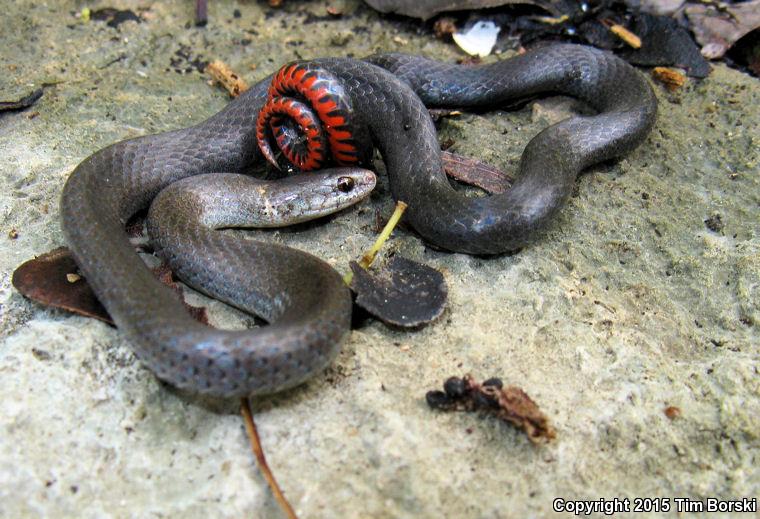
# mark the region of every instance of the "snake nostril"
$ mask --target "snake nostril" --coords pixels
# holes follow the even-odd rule
[[[337,187],[340,191],[345,193],[349,192],[353,189],[354,185],[354,180],[350,177],[343,176],[338,179]]]

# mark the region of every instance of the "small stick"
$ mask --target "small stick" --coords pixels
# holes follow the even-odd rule
[[[201,27],[206,25],[208,21],[207,0],[196,0],[195,19],[195,25]]]
[[[290,519],[298,519],[293,509],[282,492],[267,463],[249,404],[248,398],[241,398],[241,413],[243,416],[246,429],[253,452],[260,470],[265,478],[276,500],[285,514]]]
[[[635,49],[641,48],[642,44],[640,37],[620,24],[615,23],[611,20],[605,18],[602,22],[611,32],[631,47]]]
[[[393,214],[383,229],[373,245],[362,257],[358,262],[361,267],[365,269],[369,268],[374,260],[377,254],[389,237],[401,218],[408,205],[402,201],[398,201]],[[353,278],[353,273],[349,271],[344,278],[344,281],[349,287]]]

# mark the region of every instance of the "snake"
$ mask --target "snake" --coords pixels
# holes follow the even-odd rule
[[[456,252],[489,256],[517,249],[535,241],[570,196],[578,173],[591,165],[627,154],[645,140],[656,120],[657,100],[645,76],[609,52],[573,44],[553,44],[493,63],[476,66],[449,64],[413,55],[383,54],[362,59],[325,58],[288,64],[279,73],[262,80],[217,113],[196,126],[119,142],[92,154],[73,170],[64,187],[60,206],[63,234],[81,271],[144,365],[171,385],[212,396],[227,397],[272,393],[298,384],[322,370],[334,358],[350,327],[351,299],[337,272],[312,255],[273,244],[242,245],[214,230],[188,232],[183,216],[205,212],[197,205],[160,193],[186,179],[208,179],[219,173],[244,173],[266,160],[279,164],[286,158],[303,169],[323,167],[329,160],[352,169],[371,163],[376,148],[384,161],[392,196],[409,204],[404,219],[431,246]],[[508,191],[494,196],[467,197],[447,181],[429,107],[493,108],[512,100],[544,94],[566,94],[587,103],[595,114],[574,116],[546,128],[528,142],[520,161],[517,179]],[[158,283],[131,246],[123,227],[130,217],[162,199],[165,207],[177,206],[180,216],[166,226],[160,247],[188,280],[203,278],[202,290],[262,315],[270,326],[244,331],[217,330],[191,320],[172,291]],[[194,221],[208,220],[213,225],[236,224],[243,206],[221,202],[238,216],[201,215]]]

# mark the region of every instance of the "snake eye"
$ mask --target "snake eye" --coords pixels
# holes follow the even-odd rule
[[[340,191],[345,193],[349,192],[353,189],[354,185],[354,181],[352,177],[343,176],[338,179],[337,187]]]

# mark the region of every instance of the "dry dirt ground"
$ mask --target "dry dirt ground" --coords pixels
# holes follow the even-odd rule
[[[409,230],[398,230],[389,248],[442,270],[448,283],[450,304],[440,320],[418,332],[397,331],[371,320],[352,332],[334,366],[302,387],[253,403],[266,451],[288,497],[303,518],[406,517],[538,518],[550,514],[554,499],[664,498],[757,497],[759,492],[760,378],[758,374],[760,279],[760,82],[718,63],[709,77],[672,94],[655,85],[661,108],[652,136],[625,159],[593,168],[577,181],[577,191],[549,230],[535,244],[516,254],[487,259],[433,251]],[[229,98],[196,70],[200,62],[221,58],[252,83],[293,59],[332,55],[362,56],[377,51],[405,51],[452,61],[461,56],[455,47],[417,31],[411,22],[382,18],[357,1],[347,1],[342,18],[329,17],[324,2],[287,1],[284,9],[272,10],[263,2],[211,1],[209,26],[193,27],[191,1],[114,2],[5,2],[0,24],[0,98],[9,101],[45,84],[45,96],[28,111],[0,116],[0,247],[0,517],[280,517],[280,513],[253,462],[235,402],[210,402],[172,391],[139,365],[119,332],[99,322],[42,307],[23,298],[10,284],[12,270],[25,260],[64,244],[56,204],[66,176],[85,156],[117,140],[181,127],[200,121],[223,107]],[[550,417],[559,434],[553,443],[538,448],[507,424],[469,414],[432,412],[423,396],[449,376],[468,372],[481,379],[495,375],[526,390]],[[518,111],[461,116],[443,122],[440,139],[455,139],[454,150],[514,171],[524,144],[569,104],[541,100]],[[387,218],[393,206],[385,179],[370,200],[320,224],[251,235],[311,250],[342,271],[373,241],[376,212]],[[83,7],[133,8],[144,20],[113,26],[77,18]],[[208,302],[216,325],[243,326],[251,319],[191,293],[190,300]],[[673,405],[681,416],[670,420],[663,411]]]

